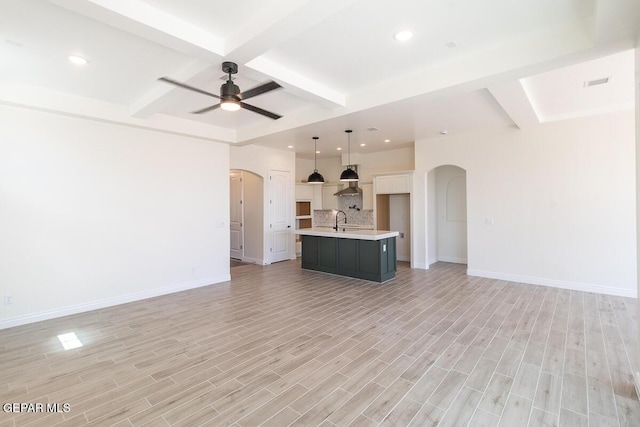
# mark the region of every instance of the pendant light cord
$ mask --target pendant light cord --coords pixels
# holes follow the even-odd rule
[[[348,135],[348,168],[351,169],[352,167],[350,160],[350,135],[352,131],[353,130],[345,130],[345,131]]]
[[[314,141],[314,172],[317,172],[317,140],[320,138],[316,136],[313,137]]]

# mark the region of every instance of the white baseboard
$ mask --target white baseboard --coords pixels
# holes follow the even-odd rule
[[[467,264],[467,260],[466,258],[462,258],[441,256],[439,258],[438,256],[438,261],[445,262],[456,263],[463,264]]]
[[[500,280],[510,281],[528,284],[547,286],[565,289],[604,294],[626,297],[637,298],[637,289],[623,289],[599,285],[549,279],[527,276],[515,275],[511,274],[471,269],[467,269],[467,275]]]
[[[187,290],[206,286],[231,280],[230,274],[225,274],[197,281],[184,283],[163,288],[156,289],[95,301],[63,307],[6,319],[0,320],[0,330],[8,328],[70,315],[132,302]]]
[[[263,260],[249,257],[244,257],[240,260],[243,262],[251,263],[259,265],[264,265]]]

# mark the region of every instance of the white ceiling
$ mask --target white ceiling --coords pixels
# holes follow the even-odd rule
[[[339,155],[338,147],[346,148],[345,128],[353,129],[352,152],[372,152],[411,145],[416,140],[440,136],[442,129],[454,134],[496,127],[533,126],[542,122],[633,107],[633,53],[640,24],[640,2],[624,0],[445,0],[434,1],[411,0],[245,0],[241,1],[201,0],[25,0],[0,2],[0,103],[10,104],[167,131],[238,145],[259,144],[296,151],[302,158],[313,156],[312,136],[319,136],[320,158]],[[234,61],[240,66],[235,82],[243,91],[273,79],[283,88],[249,99],[248,103],[284,116],[276,121],[245,110],[231,113],[219,109],[198,115],[189,113],[219,102],[212,97],[184,90],[157,80],[162,75],[214,93],[219,93],[222,61]],[[404,44],[393,40],[393,32],[405,28],[413,29],[414,38]],[[609,84],[584,89],[583,80],[610,76]],[[83,55],[90,63],[80,68],[67,62],[69,54]]]

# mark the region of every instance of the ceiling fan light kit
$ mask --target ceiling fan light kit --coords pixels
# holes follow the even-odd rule
[[[190,86],[167,77],[162,77],[158,79],[182,88],[219,99],[219,103],[199,110],[193,111],[192,114],[200,114],[220,108],[226,111],[237,111],[242,108],[275,120],[281,118],[282,116],[244,102],[242,101],[258,95],[277,89],[281,87],[277,82],[270,81],[241,93],[239,86],[233,83],[232,75],[238,72],[237,64],[228,61],[222,62],[222,71],[228,75],[227,81],[220,87],[220,96],[207,91]]]
[[[352,132],[352,130],[345,130],[348,136],[348,164],[347,168],[341,173],[340,177],[340,181],[347,182],[354,181],[358,181],[359,177],[356,171],[352,169],[352,166],[350,160],[350,135]]]
[[[320,138],[316,136],[313,137],[314,143],[314,171],[313,173],[309,175],[307,182],[310,184],[323,184],[325,181],[323,176],[318,172],[317,167],[317,140]]]
[[[238,101],[228,100],[222,100],[221,103],[221,108],[226,111],[238,111],[241,107],[239,102]]]

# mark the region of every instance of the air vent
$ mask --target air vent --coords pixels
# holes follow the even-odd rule
[[[584,86],[585,88],[594,86],[608,83],[609,79],[609,77],[604,77],[606,78],[603,78],[587,81],[584,82]]]

